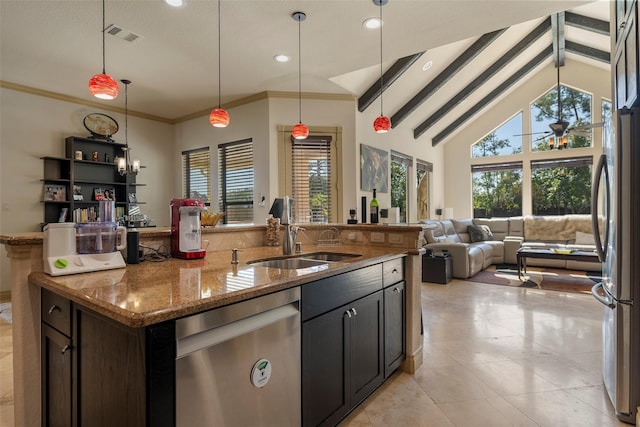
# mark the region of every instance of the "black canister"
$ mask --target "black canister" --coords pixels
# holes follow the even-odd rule
[[[140,262],[139,255],[139,233],[137,229],[134,228],[127,231],[127,257],[126,264],[136,264]]]

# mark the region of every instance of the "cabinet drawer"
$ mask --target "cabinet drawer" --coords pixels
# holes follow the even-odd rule
[[[404,280],[404,257],[389,261],[383,262],[383,287],[386,287],[398,282]]]
[[[48,324],[67,336],[71,336],[71,302],[65,298],[45,289],[42,289],[41,294],[41,317],[42,321]]]

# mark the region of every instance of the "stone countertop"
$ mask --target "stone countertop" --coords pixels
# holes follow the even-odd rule
[[[349,245],[327,246],[305,245],[303,254],[318,252],[336,252],[358,254],[362,256],[311,268],[292,270],[252,266],[246,262],[267,258],[282,256],[282,247],[256,247],[239,250],[239,264],[231,265],[231,251],[208,252],[204,259],[186,260],[171,258],[158,262],[147,261],[121,269],[54,277],[42,272],[32,272],[28,278],[30,284],[40,286],[130,327],[144,327],[300,285],[309,282],[399,257],[411,252],[401,248]]]

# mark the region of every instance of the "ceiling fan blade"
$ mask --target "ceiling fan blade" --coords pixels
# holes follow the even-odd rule
[[[590,124],[580,125],[573,127],[573,129],[578,130],[583,130],[601,127],[603,126],[603,122],[598,122],[600,123],[592,123]]]
[[[568,130],[567,133],[568,134],[576,136],[585,137],[591,137],[592,135],[592,133],[588,131],[573,130]]]
[[[532,135],[543,134],[548,135],[552,133],[553,132],[547,131],[543,131],[545,132],[534,132],[532,133],[516,134],[512,136],[525,136]]]

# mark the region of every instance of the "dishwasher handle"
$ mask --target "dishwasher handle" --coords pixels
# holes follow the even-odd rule
[[[276,308],[248,317],[233,322],[228,324],[184,337],[177,340],[176,359],[178,359],[196,351],[207,348],[257,330],[276,322],[295,316],[299,316],[299,310],[296,304],[290,304]]]

